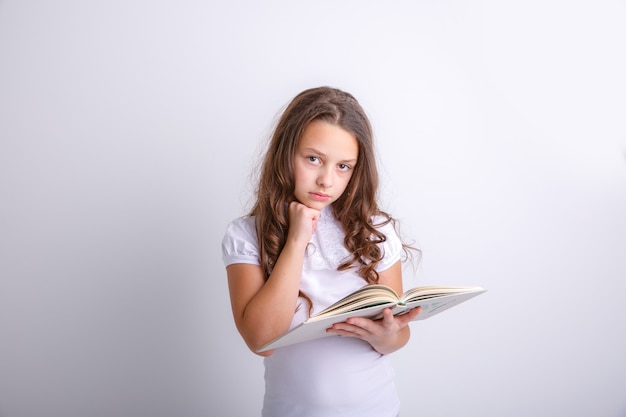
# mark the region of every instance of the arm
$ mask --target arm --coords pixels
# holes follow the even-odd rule
[[[391,310],[385,308],[383,318],[375,321],[367,318],[349,318],[347,322],[334,324],[328,331],[343,336],[360,338],[370,343],[375,350],[382,354],[389,354],[403,347],[408,341],[410,337],[410,330],[408,323],[418,315],[421,309],[417,308],[404,315],[393,316]],[[379,274],[379,283],[392,287],[398,294],[402,294],[402,273],[400,260],[388,269]]]
[[[227,272],[232,311],[237,328],[247,345],[253,352],[284,332],[288,329],[294,314],[299,291],[301,274],[306,246],[310,239],[320,214],[317,210],[310,209],[298,203],[291,203],[289,208],[290,224],[288,235],[285,245],[278,258],[271,274],[266,281],[261,266],[248,264],[234,264],[227,267]],[[272,352],[262,352],[262,356],[269,356]]]

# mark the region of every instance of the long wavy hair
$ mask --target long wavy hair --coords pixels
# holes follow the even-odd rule
[[[373,135],[370,123],[362,107],[352,95],[338,89],[327,87],[319,87],[303,91],[290,102],[282,114],[275,128],[262,162],[255,203],[249,214],[256,217],[256,225],[261,262],[266,278],[270,275],[277,259],[286,241],[289,223],[288,214],[288,204],[295,200],[294,165],[294,156],[300,139],[306,126],[313,121],[319,120],[338,126],[354,135],[358,142],[358,161],[345,192],[332,205],[335,216],[343,227],[345,234],[344,244],[352,256],[338,267],[340,271],[355,268],[360,276],[368,283],[377,283],[379,278],[376,267],[384,256],[379,244],[387,239],[376,227],[395,221],[390,215],[380,209],[377,202],[379,180],[373,143]],[[379,219],[379,223],[374,225],[374,219]],[[405,251],[410,246],[404,245]]]

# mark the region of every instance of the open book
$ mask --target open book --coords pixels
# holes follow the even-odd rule
[[[386,308],[391,308],[395,316],[403,314],[414,308],[422,307],[422,312],[418,314],[415,320],[423,320],[457,305],[486,291],[480,287],[449,287],[427,286],[412,288],[400,296],[390,287],[378,284],[365,286],[347,296],[293,328],[264,346],[257,352],[261,352],[305,341],[336,335],[325,331],[335,323],[343,322],[352,317],[364,317],[374,319],[382,318],[382,311]]]

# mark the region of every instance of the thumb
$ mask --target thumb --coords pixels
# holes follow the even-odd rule
[[[406,313],[396,317],[399,321],[401,326],[405,326],[406,325],[411,321],[413,321],[422,310],[422,308],[421,307],[417,307],[412,309]]]
[[[394,323],[394,315],[391,309],[386,307],[383,311],[383,325],[386,327],[392,326]]]

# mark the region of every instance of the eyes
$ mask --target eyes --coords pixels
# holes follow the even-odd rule
[[[307,156],[306,158],[308,162],[314,165],[321,165],[322,163],[321,159],[317,156],[311,155],[312,156]],[[352,166],[348,164],[344,163],[338,163],[337,166],[338,170],[344,172],[350,171],[352,168]]]

